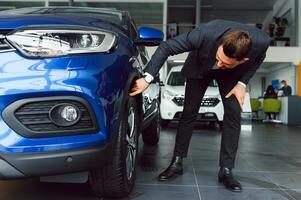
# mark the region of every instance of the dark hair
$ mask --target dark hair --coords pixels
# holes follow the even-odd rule
[[[222,39],[220,45],[224,46],[223,47],[224,54],[228,57],[233,58],[240,61],[241,60],[247,56],[247,55],[250,51],[252,47],[252,42],[250,36],[250,34],[246,31],[238,30],[234,30],[236,31],[231,31],[227,33],[226,34]]]
[[[275,91],[273,86],[271,85],[269,85],[266,90],[264,95],[264,99],[269,98],[277,98],[277,93]]]
[[[281,83],[286,83],[286,80],[282,80]]]
[[[272,94],[275,93],[274,88],[272,85],[269,85],[266,90],[267,95],[268,94]]]

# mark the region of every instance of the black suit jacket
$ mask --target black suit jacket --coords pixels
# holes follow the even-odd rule
[[[255,27],[253,27],[240,23],[222,20],[215,20],[194,29],[191,31],[180,35],[161,43],[150,60],[145,69],[145,72],[147,72],[154,76],[158,73],[161,67],[169,56],[186,52],[190,52],[186,60],[182,70],[182,73],[185,78],[203,78],[216,62],[216,53],[221,39],[228,31],[237,30],[241,30],[248,31],[251,37],[252,43],[252,49],[248,56],[250,60],[232,69],[225,69],[228,70],[232,70],[233,77],[242,82],[247,84],[265,58],[265,53],[270,43],[270,37],[264,32]]]

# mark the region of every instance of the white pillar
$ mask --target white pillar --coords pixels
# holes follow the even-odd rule
[[[295,12],[297,16],[295,19],[297,20],[296,24],[298,28],[296,29],[298,30],[297,33],[296,38],[298,42],[297,43],[300,49],[300,56],[301,54],[301,18],[300,20],[301,14],[301,2],[299,0],[295,1],[298,3],[296,3],[297,5],[296,12]],[[301,56],[300,57],[301,59]]]
[[[195,20],[195,25],[197,28],[200,24],[201,18],[201,0],[196,0],[196,12],[195,17],[196,15]]]
[[[69,6],[73,6],[74,0],[69,0]]]
[[[49,0],[45,0],[45,7],[49,7]]]
[[[164,35],[164,40],[168,39],[167,38],[167,20],[168,4],[168,0],[163,0],[163,30],[162,28]],[[163,82],[164,81],[167,75],[167,66],[166,61],[163,65],[163,66],[160,71],[160,78]]]
[[[296,33],[297,44],[299,48],[299,62],[296,71],[296,87],[297,95],[300,96],[301,96],[301,71],[300,73],[301,67],[301,18],[300,20],[301,14],[301,2],[298,0],[296,0],[296,4],[297,8],[295,10],[295,14],[298,16],[295,19],[298,21],[296,22],[297,28],[297,35]]]
[[[164,34],[164,37],[166,40],[167,36],[167,16],[168,8],[168,4],[167,0],[163,0],[163,28],[162,30]]]

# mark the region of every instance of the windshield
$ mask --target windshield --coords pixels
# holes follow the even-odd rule
[[[174,86],[184,86],[185,82],[185,78],[182,76],[181,72],[171,72],[171,73],[168,79],[167,84],[167,85]],[[218,86],[216,80],[212,80],[209,85],[211,87],[216,87]]]
[[[181,74],[181,72],[171,72],[171,73],[168,79],[167,84],[173,86],[180,86],[184,85],[185,81],[184,77]]]
[[[91,17],[104,21],[106,21],[120,25],[122,22],[122,13],[113,9],[102,9],[78,7],[52,7],[54,8],[48,7],[49,8],[44,7],[40,7],[32,8],[34,7],[30,8],[25,8],[10,10],[2,11],[1,10],[0,15],[20,15],[27,14],[25,15],[46,14],[74,14],[87,17]]]

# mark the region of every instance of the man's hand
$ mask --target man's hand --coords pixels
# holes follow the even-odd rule
[[[240,105],[241,109],[243,108],[244,99],[246,91],[246,88],[242,85],[238,83],[226,96],[226,98],[228,98],[233,95],[235,95],[235,96],[237,99]]]
[[[144,78],[139,78],[141,79],[137,79],[134,83],[131,90],[131,93],[129,93],[130,96],[134,96],[141,93],[145,90],[147,89],[150,84],[146,82]]]

